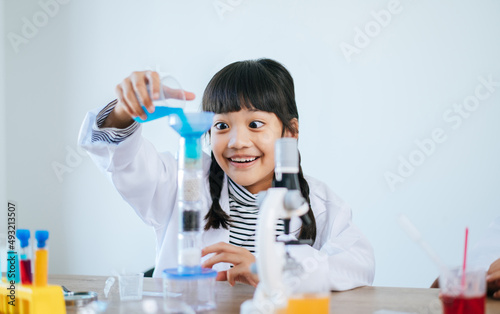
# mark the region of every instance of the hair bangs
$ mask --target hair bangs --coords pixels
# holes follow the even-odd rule
[[[218,113],[236,112],[242,109],[254,109],[276,113],[282,108],[280,101],[283,97],[280,92],[279,86],[267,69],[262,65],[255,61],[242,61],[228,65],[216,74],[211,80],[205,90],[202,103],[203,110]]]

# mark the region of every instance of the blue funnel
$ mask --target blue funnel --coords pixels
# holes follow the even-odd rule
[[[214,113],[212,112],[186,113],[185,114],[182,110],[170,115],[169,119],[169,123],[172,128],[182,137],[201,137],[205,132],[209,130],[212,124]]]
[[[199,140],[202,135],[211,128],[214,114],[213,112],[185,113],[182,111],[169,115],[169,124],[181,137],[185,138],[186,152],[186,157],[195,159],[200,158],[201,146],[199,148]]]

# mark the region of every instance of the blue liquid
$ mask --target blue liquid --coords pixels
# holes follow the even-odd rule
[[[142,107],[147,117],[145,121],[139,117],[134,118],[134,120],[140,123],[148,122],[151,121],[167,116],[171,114],[176,114],[180,116],[182,115],[185,121],[185,116],[182,108],[175,108],[163,106],[157,106],[155,107],[155,111],[153,113],[149,113],[144,105]]]
[[[204,133],[210,129],[212,123],[212,119],[214,114],[210,112],[192,113],[185,114],[182,108],[176,108],[161,106],[156,106],[154,113],[148,113],[144,105],[143,108],[147,116],[146,121],[138,117],[134,118],[139,123],[147,122],[171,115],[175,115],[177,117],[170,117],[170,125],[180,136],[185,138],[186,152],[186,157],[194,159],[200,158],[201,146],[199,140]]]
[[[209,130],[212,122],[213,113],[207,112],[185,114],[182,108],[175,108],[163,106],[156,106],[154,113],[148,113],[144,105],[143,108],[146,114],[147,118],[144,120],[139,117],[134,118],[135,121],[142,123],[151,121],[174,114],[179,118],[169,121],[172,128],[183,137],[201,137],[205,132]]]

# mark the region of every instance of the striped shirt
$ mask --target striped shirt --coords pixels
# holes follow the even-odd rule
[[[259,209],[257,203],[257,195],[251,193],[243,187],[237,184],[228,178],[230,215],[231,221],[229,232],[229,243],[238,246],[248,249],[250,252],[255,253],[255,239],[257,220]],[[284,224],[282,220],[278,220],[276,226],[276,236],[280,235],[284,233]]]
[[[139,123],[134,121],[129,127],[123,129],[113,128],[101,128],[105,120],[117,104],[117,100],[114,100],[105,107],[100,111],[96,117],[96,124],[93,126],[91,140],[93,142],[104,142],[112,144],[118,144],[123,141],[132,134],[139,128]]]

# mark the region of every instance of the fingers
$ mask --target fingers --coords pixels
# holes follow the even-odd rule
[[[488,281],[487,287],[489,294],[496,292],[492,295],[499,294],[500,292],[500,280],[496,280],[494,281]]]
[[[139,117],[144,120],[148,117],[142,105],[146,108],[147,112],[152,113],[156,110],[153,101],[154,99],[158,99],[162,88],[167,98],[171,98],[192,100],[196,97],[193,93],[177,89],[173,89],[166,86],[162,87],[159,75],[156,71],[141,71],[139,72],[133,72],[130,76],[126,78],[117,86],[115,90],[118,100],[117,107],[128,114],[132,118]],[[148,91],[148,84],[151,90],[152,91]]]
[[[218,242],[218,243],[208,246],[202,249],[202,256],[204,256],[211,253],[219,253],[223,252],[234,253],[238,253],[242,248],[223,242]]]
[[[251,273],[248,267],[236,266],[226,271],[219,271],[216,277],[216,281],[227,281],[231,286],[235,285],[237,281],[256,287],[259,282],[257,275]]]
[[[137,98],[137,95],[143,94],[141,98],[145,95],[140,91],[136,91],[134,86],[138,86],[139,90],[141,87],[141,84],[137,82],[137,78],[131,78],[134,74],[122,81],[117,89],[120,89],[121,91],[120,103],[127,108],[132,115],[132,117],[140,116],[144,121],[147,117],[142,108]],[[147,90],[144,84],[142,88],[146,89],[145,93],[147,94]],[[135,82],[134,84],[133,79]]]
[[[493,293],[492,297],[496,299],[500,299],[500,259],[498,259],[492,263],[488,271],[486,279],[488,284],[488,289],[489,293]]]
[[[116,96],[117,94],[118,103],[116,107],[116,109],[120,108],[124,111],[132,118],[136,117],[137,115],[133,109],[128,105],[125,99],[123,90],[121,84],[120,84],[116,86],[115,90]]]
[[[227,271],[220,271],[217,273],[216,280],[217,281],[227,281]]]
[[[498,272],[500,272],[500,259],[498,259],[491,264],[489,269],[487,273],[489,275]]]
[[[497,291],[491,296],[496,299],[500,299],[500,290]]]
[[[237,273],[236,274],[233,270],[234,268],[227,270],[218,272],[216,277],[216,281],[228,281],[228,283],[232,286],[234,286],[235,285]]]
[[[143,111],[143,109],[141,106],[141,102],[145,106],[148,111],[149,112],[153,112],[154,108],[152,101],[149,96],[146,83],[144,79],[144,76],[140,75],[135,75],[131,77],[131,81],[133,88],[133,90],[137,99],[136,101],[139,106],[140,110]],[[141,118],[144,120],[146,116],[143,117],[141,111]]]
[[[153,98],[159,98],[160,86],[160,79],[158,73],[153,71],[143,71],[139,72],[134,72],[128,77],[123,80],[115,89],[116,94],[119,101],[118,105],[133,118],[138,116],[144,120],[147,118],[146,113],[142,107],[141,103],[145,106],[147,111],[151,113],[154,112],[154,106],[148,90],[148,84],[150,85],[153,94]]]
[[[494,270],[493,272],[491,267],[486,278],[487,280],[489,293],[495,292],[491,296],[496,299],[500,299],[500,270]]]
[[[250,272],[250,266],[255,260],[254,255],[244,248],[238,247],[224,242],[220,242],[206,247],[202,250],[202,256],[213,253],[215,253],[215,255],[206,260],[201,266],[205,268],[209,268],[218,263],[225,262],[233,265],[233,267],[226,271],[222,271],[217,274],[216,280],[221,281],[227,281],[232,287],[238,281],[255,286],[258,284],[258,277]]]
[[[168,98],[183,99],[187,100],[191,100],[195,99],[195,94],[191,92],[182,90],[180,89],[174,89],[167,86],[161,86],[163,87],[163,91],[167,99]]]
[[[248,272],[243,272],[236,267],[233,268],[226,271],[222,271],[218,272],[216,277],[216,281],[228,281],[228,282],[231,286],[235,285],[237,281],[254,286],[255,288],[258,284],[258,280],[256,280],[255,275],[254,275]]]
[[[223,253],[219,253],[206,260],[202,265],[202,267],[206,268],[210,268],[214,265],[222,262],[229,263],[235,265],[236,265],[242,262],[242,259],[240,255],[232,253],[228,253],[224,252]]]
[[[187,100],[194,100],[195,98],[195,94],[191,92],[187,91],[184,91],[186,101]]]
[[[500,270],[500,258],[499,258],[492,263],[490,268],[495,268]]]
[[[146,74],[147,81],[151,87],[151,90],[153,99],[159,99],[160,95],[160,84],[161,86],[160,78],[158,73],[154,71],[147,71]]]
[[[499,280],[500,280],[500,270],[492,273],[489,273],[486,278],[488,283],[493,282]]]
[[[249,267],[247,267],[243,265],[238,265],[226,271],[226,278],[228,282],[231,286],[234,286],[236,282],[237,281],[254,286],[255,287],[257,286],[258,282],[256,275],[252,274],[250,271]]]

